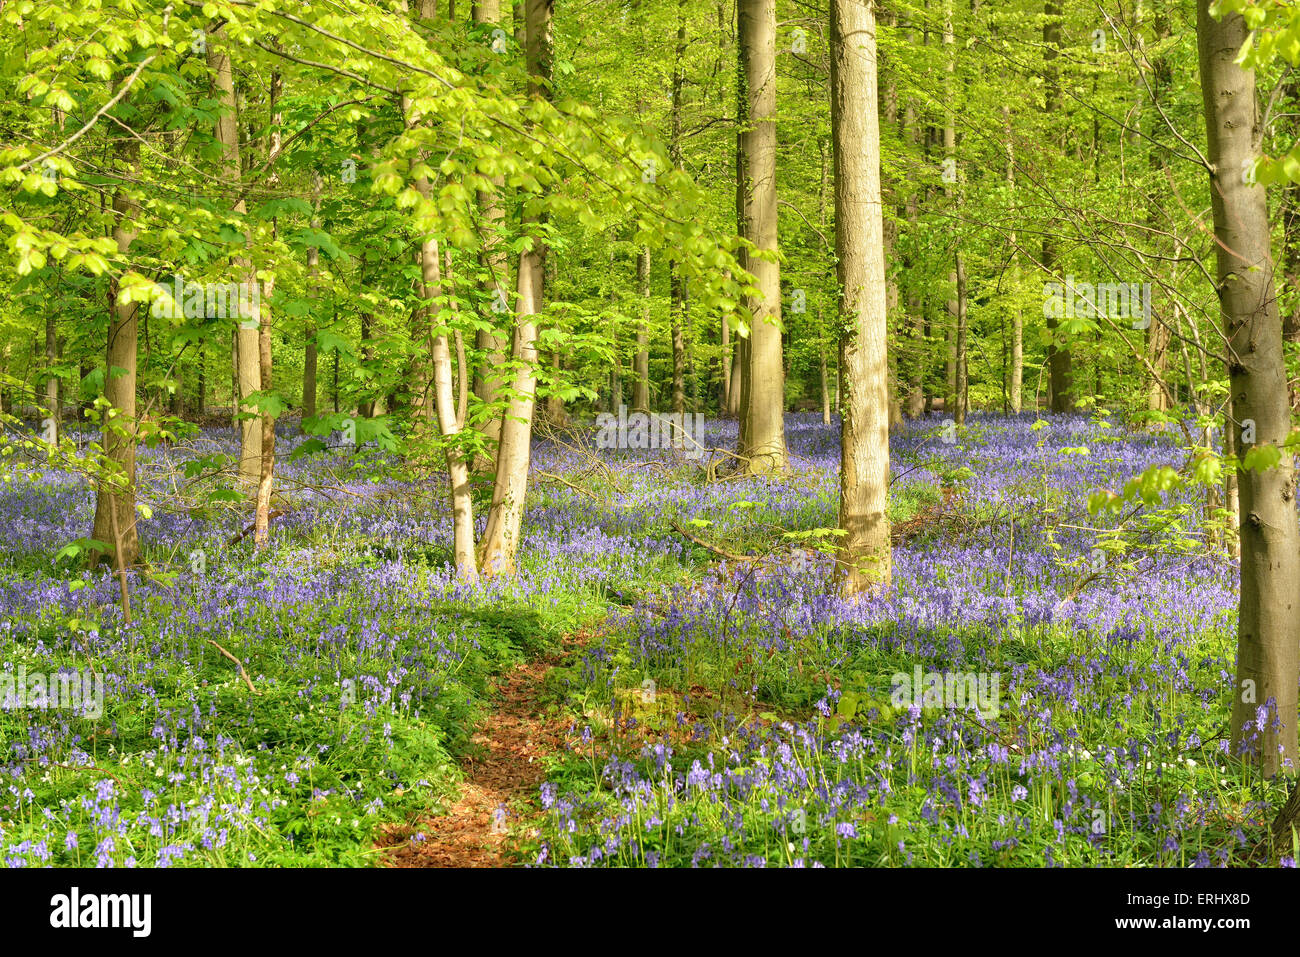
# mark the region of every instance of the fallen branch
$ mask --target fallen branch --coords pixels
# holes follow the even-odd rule
[[[28,759],[22,763],[35,763],[39,767],[44,767],[57,768],[71,770],[88,770],[108,776],[113,780],[124,790],[128,790],[126,786],[117,776],[106,770],[92,765],[73,765],[51,762],[40,764],[38,759]]]
[[[222,654],[228,659],[235,663],[241,676],[247,685],[251,693],[255,695],[260,695],[260,692],[256,689],[248,675],[242,663],[226,649],[218,643],[213,640],[209,639],[208,643],[214,646]]]
[[[604,505],[606,503],[592,492],[573,483],[556,474],[540,470],[535,470],[535,474],[541,478],[550,481],[557,482],[593,500],[598,504]]]
[[[241,541],[255,530],[256,522],[249,525],[227,542],[227,547],[233,546]],[[268,520],[282,516],[287,513],[286,510],[278,509],[273,509],[268,514]]]
[[[743,562],[752,562],[759,561],[763,556],[744,555],[730,552],[701,539],[688,531],[675,522],[669,522],[670,526],[681,535],[697,545],[727,560]]]

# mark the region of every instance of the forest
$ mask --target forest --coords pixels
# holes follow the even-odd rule
[[[1296,500],[1300,394],[1300,8],[1290,0],[690,0],[0,0],[0,857],[6,868],[1292,868],[1300,857],[1300,521]]]

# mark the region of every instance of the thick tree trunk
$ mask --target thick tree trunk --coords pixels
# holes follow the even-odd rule
[[[1241,555],[1238,656],[1231,729],[1234,752],[1246,743],[1265,775],[1272,776],[1286,763],[1294,773],[1297,756],[1297,683],[1300,679],[1300,535],[1295,508],[1295,475],[1290,451],[1281,447],[1291,431],[1281,324],[1275,296],[1266,192],[1262,185],[1244,183],[1243,166],[1260,154],[1262,132],[1253,71],[1244,70],[1234,61],[1249,33],[1242,15],[1232,14],[1217,22],[1209,13],[1210,0],[1198,0],[1197,35],[1208,143],[1217,261],[1217,283],[1225,332],[1229,340],[1229,366],[1235,438],[1241,455],[1268,443],[1281,452],[1278,465],[1264,470],[1244,469],[1238,475]],[[1276,707],[1261,729],[1255,727],[1258,712],[1270,702]]]
[[[744,233],[760,252],[777,253],[776,139],[775,0],[738,0],[740,53],[747,97],[747,122],[738,134],[744,161]],[[784,371],[782,359],[780,266],[776,261],[751,257],[746,268],[754,275],[759,295],[746,301],[753,319],[746,351],[747,366],[740,454],[746,458],[745,471],[755,474],[784,470],[788,461],[784,429]]]
[[[873,0],[831,0],[831,115],[834,146],[837,272],[842,292],[841,313],[845,326],[840,347],[843,378],[841,493],[839,524],[845,532],[837,559],[842,571],[841,590],[847,596],[890,585],[891,551],[888,513],[889,448],[886,286],[880,176],[880,141],[877,109],[876,46]]]

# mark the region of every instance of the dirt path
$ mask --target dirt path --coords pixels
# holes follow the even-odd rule
[[[547,672],[580,640],[566,637],[562,655],[520,664],[502,677],[491,712],[472,740],[487,750],[462,764],[465,775],[459,798],[441,815],[425,818],[412,825],[389,828],[376,844],[386,849],[389,867],[490,867],[511,865],[505,853],[508,833],[521,827],[520,805],[529,809],[521,813],[526,818],[536,809],[537,792],[545,774],[543,757],[561,750],[566,723],[559,717],[543,718],[540,700]],[[424,840],[410,840],[414,834],[424,834]]]

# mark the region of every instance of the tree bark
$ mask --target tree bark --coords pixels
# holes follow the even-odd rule
[[[846,329],[840,340],[843,398],[841,436],[841,494],[839,525],[845,532],[837,558],[841,571],[841,592],[847,597],[889,585],[891,578],[891,544],[887,510],[889,467],[887,305],[880,175],[880,143],[877,107],[876,44],[873,0],[831,0],[831,116],[834,147],[837,269],[842,298],[840,309]]]
[[[302,419],[314,418],[317,414],[317,389],[318,367],[317,331],[313,320],[310,320],[305,332],[306,340],[305,345],[302,402]],[[316,300],[320,300],[319,285],[317,281],[319,265],[319,250],[315,247],[310,247],[307,252],[307,262],[310,288]],[[318,215],[322,189],[322,178],[318,172],[313,180],[313,207]],[[312,228],[320,229],[321,222],[317,214],[312,221]]]
[[[746,351],[746,385],[744,394],[741,456],[745,456],[745,471],[753,475],[784,470],[788,461],[784,429],[784,374],[782,351],[780,268],[773,255],[778,251],[776,172],[776,143],[775,0],[738,0],[740,58],[745,78],[747,121],[738,133],[744,162],[744,210],[745,234],[759,252],[773,254],[772,259],[750,256],[746,267],[755,278],[759,295],[746,300],[753,319]]]
[[[259,389],[261,376],[259,336],[260,317],[240,315],[234,334],[234,362],[238,392],[233,402],[237,414],[242,416],[238,422],[240,441],[239,481],[252,493],[260,482],[262,466],[262,433],[256,408],[244,400]],[[207,65],[212,75],[213,93],[221,112],[216,122],[215,135],[222,148],[224,175],[227,184],[238,188],[242,176],[238,124],[238,107],[234,89],[231,57],[225,50],[224,24],[208,35],[206,46]],[[251,262],[242,256],[231,260],[235,273],[247,279],[253,271]],[[245,201],[240,197],[232,211],[241,216],[247,211]]]
[[[118,570],[139,562],[140,550],[135,508],[137,426],[137,399],[136,390],[139,304],[119,302],[117,281],[111,279],[109,289],[110,322],[107,341],[104,395],[109,407],[104,413],[102,437],[105,458],[110,465],[107,476],[97,481],[96,508],[91,536],[96,542],[112,542]],[[123,180],[115,191],[112,206],[115,218],[112,234],[120,257],[126,257],[138,232],[134,218],[141,209],[126,185],[134,180],[139,164],[138,142],[124,137],[118,140],[116,158]],[[107,552],[96,550],[88,554],[89,564],[95,565],[107,558]]]
[[[420,293],[421,303],[416,311],[416,323],[419,330],[417,368],[431,381],[417,383],[433,393],[418,397],[417,411],[430,416],[435,412],[445,456],[453,522],[453,552],[457,578],[461,583],[472,583],[478,580],[474,533],[474,522],[469,478],[470,468],[459,439],[463,418],[457,403],[449,337],[438,314],[438,300],[443,297],[441,253],[437,236],[427,232],[419,238]],[[416,127],[422,122],[422,116],[403,95],[401,112],[408,129]],[[412,184],[426,203],[436,203],[428,178],[420,175]],[[437,14],[432,0],[421,0],[416,15],[420,20],[432,20]]]
[[[677,414],[685,413],[685,391],[686,349],[684,331],[687,314],[685,283],[680,274],[678,264],[669,258],[669,281],[671,305],[671,340],[673,371],[672,394],[672,411]],[[682,101],[684,81],[684,60],[687,43],[685,0],[677,0],[677,28],[671,96],[671,124],[670,157],[675,169],[680,169],[682,165]]]
[[[1049,388],[1052,411],[1061,413],[1074,411],[1072,372],[1072,358],[1070,349],[1059,341],[1058,320],[1052,316],[1047,316],[1046,323],[1050,340],[1047,348],[1049,372]],[[1043,41],[1044,47],[1045,111],[1050,121],[1061,109],[1061,93],[1059,73],[1056,64],[1059,57],[1062,12],[1059,0],[1045,0],[1044,9]],[[1050,276],[1057,265],[1057,252],[1052,236],[1053,224],[1045,222],[1041,255],[1042,267]]]
[[[648,247],[642,247],[637,256],[637,270],[638,292],[642,300],[642,312],[636,335],[636,349],[634,361],[633,411],[649,412],[649,376],[648,372],[649,358],[650,286],[650,251]]]
[[[491,508],[484,536],[481,569],[484,577],[512,576],[521,532],[530,457],[531,428],[535,403],[537,354],[535,317],[541,310],[547,246],[537,236],[531,248],[520,254],[517,287],[517,319],[513,344],[514,358],[519,364],[508,409],[502,425]],[[530,97],[548,97],[546,82],[551,77],[553,0],[525,0],[525,45]]]
[[[1008,387],[1010,411],[1015,414],[1020,413],[1022,406],[1023,376],[1023,313],[1018,304],[1012,310],[1012,326],[1009,383]],[[1010,107],[1003,106],[1002,111],[1006,144],[1006,180],[1013,209],[1015,201],[1015,159]],[[1013,292],[1019,289],[1019,271],[1016,258],[1017,236],[1013,229],[1009,235],[1011,261],[1008,269],[1009,281]]]
[[[1262,132],[1253,71],[1244,70],[1234,61],[1249,33],[1241,14],[1231,14],[1217,22],[1209,13],[1210,0],[1197,0],[1197,30],[1202,90],[1206,119],[1217,258],[1217,286],[1225,332],[1229,340],[1229,369],[1234,435],[1241,456],[1266,443],[1276,447],[1281,456],[1277,467],[1241,470],[1238,476],[1241,554],[1237,669],[1231,725],[1233,754],[1257,733],[1252,758],[1269,777],[1288,764],[1293,773],[1297,756],[1297,685],[1300,675],[1300,532],[1295,511],[1293,458],[1283,444],[1291,430],[1281,323],[1275,296],[1266,192],[1262,185],[1245,183],[1244,166],[1260,154]],[[1258,732],[1250,730],[1259,712],[1271,699],[1277,710]]]
[[[508,294],[510,283],[510,257],[502,242],[500,231],[504,223],[505,211],[501,203],[500,192],[504,185],[504,177],[499,175],[492,178],[493,192],[480,192],[477,200],[482,213],[487,237],[482,257],[486,272],[482,291],[487,297],[494,324],[503,322],[512,312]],[[501,392],[509,381],[502,371],[506,361],[506,339],[494,329],[479,329],[475,336],[475,346],[481,356],[474,380],[474,394],[484,405],[500,402]],[[474,22],[478,24],[498,24],[501,20],[501,0],[481,0],[474,8]],[[502,419],[500,411],[483,418],[476,427],[490,447],[495,447],[500,439]],[[485,455],[476,460],[475,467],[486,467],[491,462]]]
[[[268,544],[270,505],[274,482],[275,416],[264,410],[260,417],[260,447],[259,476],[256,499],[254,543],[258,548]],[[258,340],[259,389],[265,394],[272,390],[272,371],[271,304],[274,294],[275,275],[270,273],[263,284],[260,300],[260,312],[257,334]],[[282,114],[276,111],[282,91],[282,77],[277,73],[271,76],[269,97],[272,120],[267,146],[267,162],[272,163],[280,151]],[[259,280],[250,260],[248,272],[248,283],[253,284]],[[278,176],[273,173],[268,184],[272,189],[278,184]],[[272,219],[273,236],[278,224]]]

